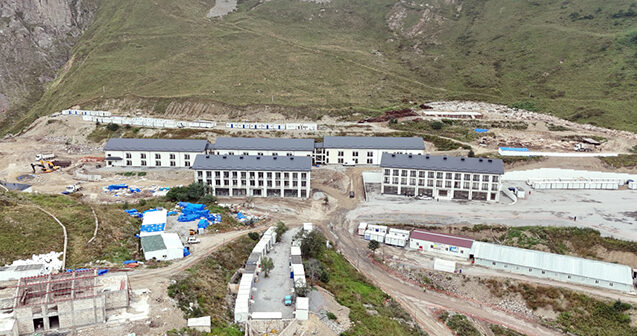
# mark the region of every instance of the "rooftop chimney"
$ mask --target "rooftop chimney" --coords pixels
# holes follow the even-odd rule
[[[294,160],[294,157],[290,157],[290,160]]]
[[[412,158],[412,154],[409,154],[408,157],[411,158]]]
[[[396,157],[396,154],[394,153],[391,154],[392,157]]]
[[[273,156],[273,160],[277,160],[277,156]]]
[[[261,156],[257,156],[256,159],[259,160],[261,159]]]

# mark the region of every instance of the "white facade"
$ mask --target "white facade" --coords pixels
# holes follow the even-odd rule
[[[180,168],[191,166],[197,154],[205,154],[205,151],[199,152],[168,152],[146,151],[105,151],[105,158],[108,166],[119,167],[157,167]],[[120,158],[120,160],[113,160],[108,158]]]
[[[303,231],[304,231],[308,233],[313,231],[313,224],[311,223],[303,223]]]
[[[303,156],[312,157],[314,151],[310,150],[262,150],[264,149],[256,150],[234,149],[216,149],[210,154],[223,155],[233,155],[272,156]]]
[[[385,241],[385,237],[387,233],[387,226],[379,225],[368,225],[367,229],[365,232],[365,239],[368,240],[374,240],[382,243]]]
[[[293,274],[293,280],[295,289],[296,288],[300,287],[304,287],[306,284],[305,274],[303,265],[301,264],[292,264],[291,266],[291,270]]]
[[[423,252],[434,253],[466,259],[470,258],[473,252],[472,246],[474,242],[472,239],[439,233],[418,230],[414,230],[411,234],[409,241],[409,248],[421,251]]]
[[[499,174],[466,173],[419,169],[406,169],[385,167],[383,170],[383,177],[381,185],[381,193],[386,194],[405,195],[410,196],[423,195],[442,200],[449,200],[453,199],[462,200],[472,200],[499,201],[501,186],[501,179]]]
[[[362,165],[366,164],[373,165],[379,165],[383,153],[405,154],[422,155],[424,154],[424,149],[415,150],[407,149],[362,149],[340,148],[316,148],[314,154],[316,164],[345,164]]]
[[[456,262],[437,258],[434,258],[434,270],[439,271],[441,271],[449,273],[455,273],[456,266]]]
[[[358,228],[358,235],[364,236],[367,229],[367,223],[363,222],[360,222]]]
[[[220,197],[292,197],[305,198],[309,197],[311,189],[310,182],[311,175],[310,171],[257,171],[235,170],[205,170],[201,169],[194,172],[195,181],[207,185],[213,195]]]
[[[385,237],[385,242],[386,244],[395,246],[404,247],[409,239],[410,235],[410,231],[408,230],[403,230],[394,228],[390,228],[388,233]]]

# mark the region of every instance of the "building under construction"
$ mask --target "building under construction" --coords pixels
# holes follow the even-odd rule
[[[99,277],[96,270],[87,270],[44,275],[22,278],[13,286],[15,290],[12,299],[12,305],[3,304],[4,316],[12,314],[14,333],[20,335],[53,330],[67,330],[99,323],[105,322],[108,310],[129,307],[129,287],[127,275],[122,273],[108,274]],[[8,301],[6,297],[4,302]]]

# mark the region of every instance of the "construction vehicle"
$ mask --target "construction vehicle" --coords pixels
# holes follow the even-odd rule
[[[35,167],[40,167],[42,172],[45,173],[49,173],[60,169],[60,167],[55,165],[51,162],[50,161],[40,160],[39,163],[33,164],[32,162],[31,166],[34,174],[36,171]]]
[[[36,161],[45,160],[49,160],[55,158],[55,154],[51,153],[52,154],[37,154],[35,155],[35,159]]]

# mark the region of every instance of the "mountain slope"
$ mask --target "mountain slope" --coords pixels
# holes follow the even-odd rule
[[[173,102],[194,101],[206,104],[218,102],[234,106],[273,104],[293,112],[308,106],[313,115],[350,113],[349,108],[369,112],[399,104],[405,98],[420,101],[428,99],[470,99],[512,104],[582,122],[637,131],[637,60],[637,4],[633,1],[600,1],[420,0],[335,0],[321,5],[298,0],[239,1],[239,10],[221,19],[209,20],[205,15],[214,4],[213,0],[166,0],[144,1],[111,0],[102,3],[93,23],[75,48],[73,65],[59,76],[23,121],[13,128],[22,127],[36,115],[50,113],[75,104],[85,107],[99,107],[114,99],[131,98],[149,101],[139,107],[159,113],[176,111]]]

